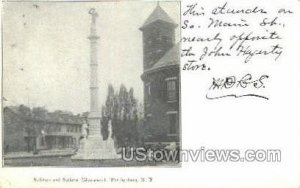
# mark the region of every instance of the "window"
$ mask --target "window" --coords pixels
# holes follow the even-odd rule
[[[168,114],[169,120],[169,133],[172,134],[176,134],[177,132],[177,126],[178,128],[177,123],[177,112],[173,112],[175,113],[170,113]]]
[[[170,102],[176,101],[177,99],[177,92],[176,87],[177,89],[176,84],[176,78],[169,78],[171,79],[166,79],[167,83],[167,100]]]
[[[146,83],[145,86],[145,100],[146,104],[150,103],[151,93],[151,83],[149,82],[150,83]]]
[[[69,137],[69,147],[72,147],[73,143],[73,138],[71,137]]]
[[[151,129],[152,121],[152,114],[146,114],[145,118],[145,122],[144,126],[145,124],[144,130],[145,132],[144,133],[147,137],[151,137],[151,133],[152,133]]]
[[[41,139],[41,146],[44,146],[45,145],[43,136]]]

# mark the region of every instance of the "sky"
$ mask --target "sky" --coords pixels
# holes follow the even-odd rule
[[[3,95],[7,101],[3,105],[15,105],[24,104],[31,107],[44,107],[50,111],[63,110],[79,113],[88,111],[89,107],[89,40],[87,39],[90,29],[91,17],[88,13],[90,8],[95,8],[99,16],[97,22],[97,32],[100,37],[98,41],[98,52],[99,96],[100,106],[106,100],[107,86],[110,82],[117,89],[122,82],[127,88],[133,87],[135,96],[139,101],[143,101],[143,87],[141,79],[143,61],[142,50],[142,33],[139,29],[156,6],[157,2],[140,2],[128,1],[126,2],[78,2],[74,3],[58,2],[50,2],[4,3],[3,36]],[[180,23],[180,2],[161,2],[160,5],[176,23]],[[179,27],[177,27],[176,36],[179,41]]]

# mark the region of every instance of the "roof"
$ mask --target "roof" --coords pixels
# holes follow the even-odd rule
[[[179,65],[180,63],[180,42],[179,42],[173,46],[169,51],[167,51],[165,55],[149,69],[146,71],[148,71],[164,67],[175,65]]]
[[[4,110],[8,110],[14,113],[15,116],[28,121],[41,121],[49,123],[71,124],[82,124],[82,118],[81,116],[69,114],[61,112],[49,112],[45,111],[45,113],[41,116],[34,116],[31,110],[30,112],[29,110],[28,114],[24,114],[20,112],[19,107],[15,106],[8,106],[10,107],[5,107]]]
[[[148,18],[144,23],[142,27],[139,29],[142,29],[149,25],[150,24],[154,22],[159,20],[162,21],[173,24],[173,25],[177,26],[177,25],[169,16],[160,6],[159,3],[157,6]]]

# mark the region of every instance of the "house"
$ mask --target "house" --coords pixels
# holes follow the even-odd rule
[[[4,107],[3,112],[3,127],[4,142],[3,146],[5,152],[11,152],[28,151],[28,152],[40,150],[60,149],[73,148],[77,148],[79,144],[79,141],[81,134],[82,116],[75,116],[69,113],[65,113],[60,111],[52,112],[48,112],[42,108],[35,108],[32,110],[27,107],[21,105],[19,106],[10,106]]]

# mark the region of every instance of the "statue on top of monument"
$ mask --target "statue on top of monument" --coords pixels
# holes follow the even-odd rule
[[[95,9],[96,8],[92,8],[89,10],[89,14],[93,15],[92,16],[92,23],[95,23],[95,19],[98,15]]]

